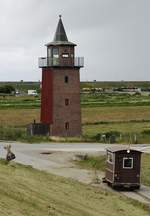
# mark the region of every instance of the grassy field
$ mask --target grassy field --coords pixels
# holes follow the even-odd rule
[[[87,137],[96,137],[98,133],[99,134],[102,134],[107,133],[112,131],[119,132],[117,133],[121,136],[118,136],[118,142],[134,142],[134,138],[136,135],[136,142],[142,143],[146,143],[150,142],[150,110],[149,106],[145,106],[139,107],[141,106],[127,107],[91,107],[82,109],[83,135]]]
[[[96,82],[81,82],[80,84],[81,88],[110,88],[127,87],[134,87],[145,88],[149,88],[150,86],[150,81],[98,81]],[[41,82],[33,82],[31,81],[29,82],[21,80],[22,81],[12,82],[0,82],[0,86],[7,85],[11,85],[17,89],[23,91],[27,91],[29,89],[39,89],[40,83]]]
[[[98,170],[105,171],[105,166],[106,166],[105,162],[106,160],[106,156],[88,156],[88,154],[86,158],[85,156],[84,159],[76,163],[83,168],[90,169],[94,169]],[[142,166],[141,175],[142,176],[141,178],[142,184],[149,186],[150,186],[150,154],[142,154],[142,160],[141,162]]]
[[[40,115],[40,110],[38,109],[17,109],[13,108],[15,109],[1,109],[0,112],[0,124],[2,125],[19,126],[24,126],[32,122],[33,122],[34,118],[37,121],[39,121]]]
[[[122,106],[149,106],[150,104],[150,95],[148,94],[133,94],[133,95],[125,93],[90,93],[88,94],[81,94],[81,105],[85,107],[94,107],[111,106],[117,107]]]
[[[15,109],[13,108],[18,109],[31,108],[33,108],[31,109],[40,107],[40,98],[35,96],[36,97],[32,96],[0,96],[0,109],[5,109],[6,107],[6,109],[10,108]]]
[[[81,106],[84,107],[110,107],[119,107],[126,106],[130,107],[135,106],[150,106],[150,95],[149,93],[145,94],[135,94],[131,95],[126,93],[125,94],[117,93],[91,93],[85,94],[81,93]],[[18,109],[23,108],[39,108],[40,106],[41,101],[40,100],[40,96],[18,96],[0,95],[0,109],[9,108],[14,108]]]
[[[145,143],[150,142],[150,110],[149,106],[136,106],[134,107],[90,107],[82,108],[82,121],[83,137],[75,140],[82,141],[100,141],[100,138],[96,139],[97,135],[114,131],[122,135],[116,138],[118,142],[125,142],[129,143],[136,133],[138,140],[138,142]],[[31,109],[29,108],[15,109],[17,108],[5,109],[0,109],[0,139],[17,140],[15,139],[22,140],[26,140],[30,139],[26,137],[26,125],[33,122],[34,118],[38,123],[40,119],[40,109],[38,108]],[[36,142],[39,139],[35,139]],[[44,139],[47,141],[50,139]]]
[[[95,82],[81,82],[81,88],[109,88],[107,89],[112,88],[127,87],[136,87],[146,89],[144,88],[149,88],[150,86],[150,81],[97,81]]]
[[[111,216],[121,215],[128,216],[148,216],[150,212],[149,208],[137,202],[113,193],[107,192],[99,188],[95,188],[67,179],[49,174],[45,172],[39,171],[27,166],[23,166],[18,164],[13,163],[8,165],[3,161],[1,159],[0,164],[0,171],[1,175],[0,182],[0,216],[9,216],[7,215],[15,216],[60,216],[64,215],[73,216],[107,216],[111,214]]]
[[[150,120],[150,109],[148,106],[144,106],[140,107],[138,106],[134,106],[136,107],[92,107],[82,108],[82,124],[84,125],[88,125],[88,123],[92,124],[99,123],[103,123],[122,122],[131,122],[135,121],[140,122],[145,121],[149,122]],[[25,125],[31,122],[35,119],[39,122],[40,114],[40,110],[39,108],[35,109],[19,109],[13,108],[15,109],[1,109],[0,112],[0,123],[11,125]]]
[[[141,106],[143,107],[138,106],[134,106],[130,107],[126,106],[122,107],[114,107],[108,106],[110,107],[91,107],[83,108],[82,111],[82,123],[84,124],[88,123],[103,122],[127,122],[135,120],[136,121],[140,120],[138,121],[146,120],[150,121],[150,107],[148,106]]]
[[[145,96],[136,94],[135,95],[121,94],[81,94],[82,120],[82,126],[83,136],[79,139],[76,138],[76,141],[88,141],[105,142],[101,138],[102,134],[112,133],[108,136],[116,135],[116,142],[121,143],[127,143],[131,142],[136,143],[150,143],[150,98],[149,94]],[[26,96],[17,97],[11,96],[0,96],[0,139],[25,140],[30,140],[32,139],[26,136],[26,125],[33,122],[34,118],[38,123],[40,119],[40,97]],[[34,137],[35,141],[40,140],[44,140],[49,141],[49,138],[44,138],[35,139]],[[110,142],[109,137],[106,142]],[[68,138],[67,141],[71,141]]]

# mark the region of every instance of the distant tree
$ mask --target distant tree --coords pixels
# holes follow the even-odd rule
[[[3,85],[5,86],[0,86],[0,93],[8,94],[12,94],[10,93],[15,92],[15,88],[13,86],[9,85]]]
[[[4,87],[5,93],[10,94],[13,92],[15,92],[15,88],[13,86],[9,85],[5,85]]]

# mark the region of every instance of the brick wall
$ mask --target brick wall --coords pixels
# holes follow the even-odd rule
[[[53,67],[53,124],[51,130],[52,135],[55,136],[77,136],[81,135],[81,121],[80,100],[80,86],[79,69],[77,68],[55,69]],[[65,99],[69,99],[69,103],[67,106],[65,103]],[[65,83],[65,76],[69,77],[68,78],[68,83]]]
[[[43,68],[42,71],[42,84],[41,101],[41,122],[44,123],[49,123],[51,124],[53,120],[53,89],[53,72],[51,68]]]

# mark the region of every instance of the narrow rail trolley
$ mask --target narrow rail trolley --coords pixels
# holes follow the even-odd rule
[[[140,187],[140,180],[141,160],[141,151],[138,151],[125,146],[115,146],[107,148],[106,152],[107,154],[106,167],[105,182],[106,182],[111,186],[116,189],[126,188],[132,190],[141,188]]]

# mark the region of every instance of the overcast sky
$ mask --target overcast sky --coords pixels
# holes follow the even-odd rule
[[[76,56],[84,56],[85,60],[85,67],[81,71],[81,80],[97,80],[101,81],[106,80],[150,80],[150,0],[63,0],[0,0],[0,81],[12,81],[27,80],[36,81],[41,80],[41,71],[38,67],[38,56],[46,56],[46,48],[44,44],[53,40],[54,35],[58,21],[58,15],[62,13],[62,18],[69,41],[74,42],[78,45],[76,48]]]

